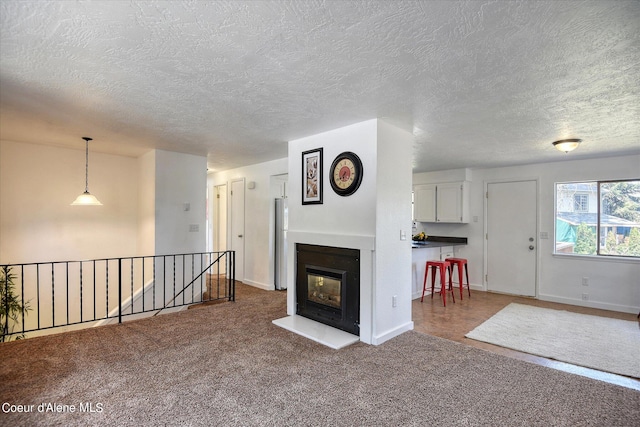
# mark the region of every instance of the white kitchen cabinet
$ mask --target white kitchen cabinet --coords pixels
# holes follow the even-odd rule
[[[461,182],[417,185],[414,188],[414,220],[421,222],[464,223],[469,222],[469,184],[466,180]]]
[[[443,261],[447,258],[451,258],[454,257],[454,250],[453,246],[448,246],[444,247],[440,247],[440,260]]]
[[[436,222],[436,185],[418,185],[414,187],[414,220],[421,222]]]

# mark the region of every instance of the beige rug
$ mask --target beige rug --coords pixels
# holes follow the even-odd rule
[[[528,353],[577,365],[636,378],[640,378],[640,330],[638,322],[595,316],[512,303],[465,336],[468,338]]]

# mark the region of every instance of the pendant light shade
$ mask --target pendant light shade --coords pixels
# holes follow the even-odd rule
[[[86,156],[85,179],[85,191],[75,199],[75,201],[70,205],[79,206],[102,206],[102,203],[93,195],[89,192],[88,187],[88,143],[93,139],[89,137],[84,137],[81,139],[84,139],[86,144]]]
[[[76,198],[74,202],[70,205],[92,205],[101,206],[102,204],[96,197],[88,192],[84,192]]]
[[[581,139],[562,139],[564,140],[559,140],[552,143],[553,146],[560,151],[567,153],[577,148],[578,146],[582,141]]]

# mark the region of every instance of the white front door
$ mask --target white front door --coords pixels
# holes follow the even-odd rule
[[[533,180],[526,181],[487,183],[487,219],[486,242],[487,263],[485,280],[489,291],[499,292],[525,296],[536,296],[537,260],[537,182]]]
[[[245,182],[244,178],[231,181],[230,202],[230,249],[235,251],[235,278],[240,281],[244,280],[244,244],[245,240],[244,231],[245,207],[245,193],[244,195]]]

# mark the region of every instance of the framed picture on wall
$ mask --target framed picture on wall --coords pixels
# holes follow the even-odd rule
[[[322,204],[322,159],[323,149],[321,148],[307,151],[302,153],[302,204]]]

